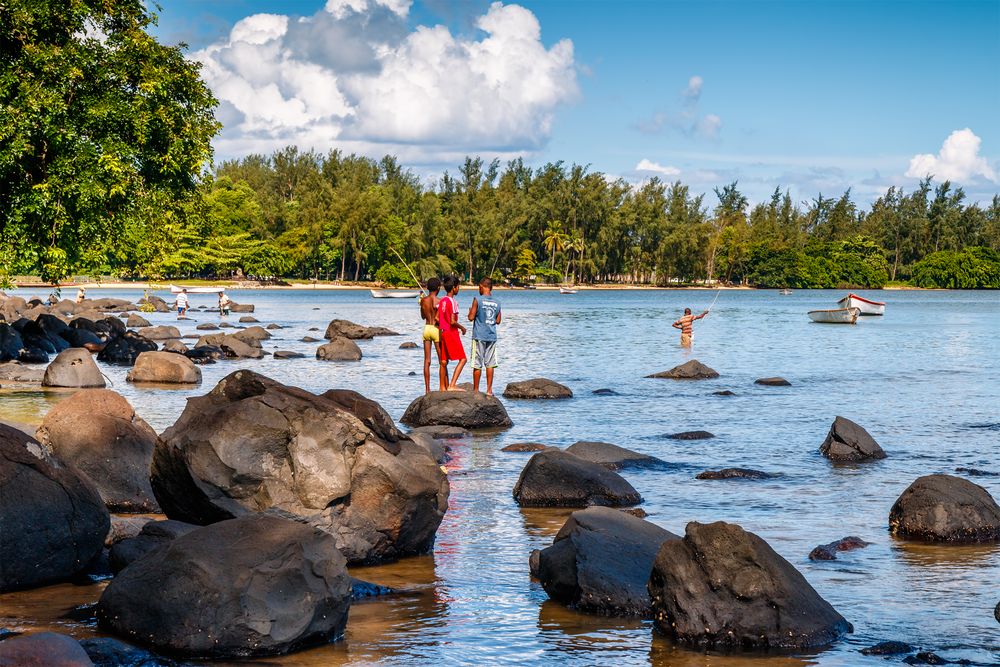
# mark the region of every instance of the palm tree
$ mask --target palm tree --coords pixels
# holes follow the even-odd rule
[[[568,236],[563,232],[561,223],[555,222],[550,222],[546,230],[543,243],[546,250],[550,251],[550,256],[549,269],[554,268],[554,257],[555,253],[563,250]]]
[[[575,252],[579,256],[582,252],[584,248],[584,242],[582,237],[575,231],[569,235],[565,248],[569,251]],[[566,262],[566,269],[564,273],[564,282],[569,282],[570,268],[572,261],[572,256],[568,251]]]

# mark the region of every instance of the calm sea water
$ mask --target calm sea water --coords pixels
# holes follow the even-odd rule
[[[882,659],[862,657],[857,650],[883,639],[899,639],[954,659],[1000,664],[1000,628],[992,614],[1000,596],[1000,546],[937,547],[899,542],[887,533],[887,514],[896,497],[918,476],[965,466],[1000,472],[1000,351],[1000,292],[886,292],[869,294],[888,303],[885,318],[862,318],[857,326],[816,325],[806,318],[807,309],[832,307],[841,293],[804,290],[785,297],[772,292],[723,291],[711,315],[696,324],[694,351],[681,350],[670,324],[686,306],[704,310],[716,296],[711,291],[590,291],[567,297],[553,292],[502,291],[501,364],[497,374],[498,394],[506,382],[544,375],[572,387],[574,399],[554,402],[504,401],[516,426],[508,431],[456,444],[450,465],[451,501],[433,555],[356,571],[356,576],[413,591],[411,595],[354,604],[344,642],[264,663],[289,665],[431,664],[704,665],[884,665]],[[730,520],[762,536],[855,626],[855,633],[823,652],[778,660],[706,655],[674,649],[645,622],[586,616],[552,603],[528,574],[528,552],[548,545],[569,512],[518,509],[510,492],[528,455],[500,452],[505,444],[529,440],[564,446],[581,439],[605,440],[674,462],[672,470],[627,472],[625,476],[642,493],[650,520],[681,535],[688,521]],[[417,308],[411,301],[372,300],[366,291],[233,291],[236,302],[255,302],[259,321],[284,325],[264,349],[301,350],[310,359],[229,362],[203,367],[204,385],[196,390],[141,389],[124,382],[125,369],[103,369],[141,415],[160,432],[175,421],[187,397],[206,392],[224,375],[242,366],[312,391],[350,387],[378,401],[397,419],[422,388],[421,351],[397,349],[404,340],[420,340]],[[88,614],[71,610],[97,600],[101,586],[61,586],[0,596],[0,627],[56,627],[81,637],[96,632]],[[333,317],[389,327],[407,335],[360,342],[365,358],[359,363],[323,363],[312,359],[317,344],[298,342],[306,334],[318,338]],[[816,452],[836,414],[864,425],[890,455],[885,461],[836,467]],[[60,394],[0,393],[0,411],[8,418],[37,422]],[[716,380],[689,383],[643,378],[694,357],[722,373]],[[806,557],[813,546],[855,534],[874,544],[830,562],[812,563]],[[697,481],[700,470],[742,465],[782,475],[769,481]],[[712,440],[687,442],[662,439],[662,435],[697,428],[716,434]],[[755,387],[753,379],[775,375],[786,377],[793,387]],[[1000,476],[974,478],[1000,499]],[[192,305],[213,305],[214,297],[194,295]],[[101,291],[101,295],[137,298],[137,292]],[[172,315],[153,314],[153,324],[172,323]],[[216,314],[194,313],[198,321],[219,321]],[[619,396],[595,396],[599,388],[612,388]],[[466,308],[473,294],[464,290],[458,300]],[[719,389],[731,389],[736,397],[713,396]],[[192,334],[195,321],[181,327]]]

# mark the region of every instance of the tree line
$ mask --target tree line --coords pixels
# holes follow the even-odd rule
[[[412,283],[410,269],[421,279],[453,272],[471,280],[489,274],[499,281],[671,285],[714,281],[763,287],[878,287],[903,280],[922,287],[1000,288],[1000,196],[985,205],[967,202],[963,188],[928,178],[909,191],[894,186],[866,208],[854,201],[851,192],[799,202],[779,186],[768,200],[752,204],[736,182],[719,186],[710,196],[692,193],[686,184],[653,178],[636,186],[581,165],[553,162],[534,169],[519,158],[503,164],[473,156],[429,185],[390,155],[379,160],[335,150],[324,153],[290,148],[222,163],[211,169],[211,140],[221,128],[214,115],[217,102],[181,48],[160,45],[147,32],[155,17],[140,0],[81,0],[70,5],[53,0],[12,0],[0,4],[0,285],[16,275],[37,275],[55,281],[74,274],[111,275],[128,278],[250,277]]]
[[[133,277],[249,276],[352,281],[374,280],[393,285],[413,283],[407,265],[420,279],[452,273],[471,279],[486,275],[513,282],[608,283],[666,285],[711,281],[751,286],[804,288],[873,287],[906,280],[923,287],[1000,287],[1000,195],[986,207],[967,203],[963,188],[926,179],[910,192],[894,187],[866,208],[855,203],[849,190],[838,197],[819,195],[806,203],[795,202],[787,190],[777,188],[768,200],[752,205],[736,182],[716,188],[710,200],[682,183],[651,179],[637,186],[578,165],[555,162],[533,169],[519,159],[502,164],[471,157],[429,186],[389,155],[379,160],[333,150],[326,154],[289,147],[267,156],[255,155],[223,163],[199,183],[194,196],[174,212],[155,216],[139,234],[143,242],[114,249],[102,270]]]

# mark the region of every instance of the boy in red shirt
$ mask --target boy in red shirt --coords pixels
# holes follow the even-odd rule
[[[459,280],[454,276],[449,276],[444,279],[443,285],[447,295],[441,299],[438,305],[438,325],[440,329],[441,337],[442,362],[444,367],[441,390],[460,391],[457,386],[458,379],[466,363],[467,358],[459,332],[464,335],[467,329],[458,322],[458,306],[455,298],[459,291]],[[448,386],[444,386],[444,382],[447,378],[447,365],[449,361],[458,361],[457,365]]]

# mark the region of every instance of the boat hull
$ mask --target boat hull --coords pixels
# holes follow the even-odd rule
[[[420,293],[417,291],[394,291],[370,289],[371,296],[374,298],[397,298],[406,299],[418,297]]]
[[[855,324],[860,314],[859,308],[843,308],[842,309],[824,310],[819,310],[809,311],[808,315],[813,322],[832,324]]]
[[[858,308],[861,316],[883,316],[885,311],[885,303],[869,300],[852,293],[838,301],[838,305],[842,308]]]
[[[224,287],[193,287],[185,288],[172,285],[170,288],[171,293],[175,294],[179,294],[182,290],[186,290],[188,294],[217,294],[226,290]]]

